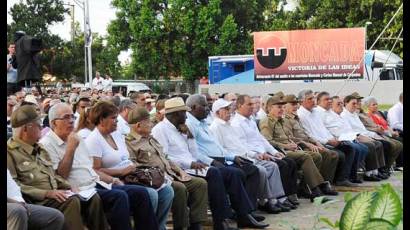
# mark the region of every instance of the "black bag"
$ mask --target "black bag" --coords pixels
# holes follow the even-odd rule
[[[165,176],[163,171],[158,167],[142,166],[138,166],[134,172],[127,175],[123,178],[123,181],[127,184],[132,184],[141,185],[154,188],[155,189],[159,188],[165,181]]]

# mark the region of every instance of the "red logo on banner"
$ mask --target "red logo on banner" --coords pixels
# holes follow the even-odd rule
[[[273,69],[278,67],[282,65],[286,59],[287,53],[287,49],[284,44],[282,40],[277,37],[273,36],[268,36],[264,38],[257,44],[259,45],[256,49],[256,56],[259,63],[264,67],[269,69]]]

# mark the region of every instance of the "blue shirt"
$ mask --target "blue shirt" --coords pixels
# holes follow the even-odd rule
[[[235,154],[231,153],[227,151],[218,143],[216,138],[213,135],[206,123],[205,119],[201,121],[197,120],[194,116],[187,112],[187,118],[186,123],[195,139],[198,147],[198,153],[210,157],[224,157],[226,161],[233,161]],[[232,164],[232,162],[227,162],[228,164]]]

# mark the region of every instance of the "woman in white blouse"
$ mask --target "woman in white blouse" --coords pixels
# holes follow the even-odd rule
[[[86,139],[86,143],[94,160],[94,169],[101,171],[113,177],[122,177],[135,171],[135,166],[129,159],[129,153],[125,141],[125,137],[116,131],[117,127],[118,108],[112,103],[105,101],[101,101],[92,107],[90,117],[91,122],[96,126]],[[144,187],[149,193],[154,211],[158,220],[160,230],[165,230],[166,223],[168,214],[171,207],[174,194],[172,187],[169,185],[162,186],[158,191],[152,188]],[[125,185],[130,186],[143,187],[138,185]]]

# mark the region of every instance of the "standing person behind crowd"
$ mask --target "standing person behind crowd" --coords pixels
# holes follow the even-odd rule
[[[63,229],[64,221],[64,216],[58,209],[46,207],[41,205],[27,204],[22,196],[20,187],[15,182],[10,174],[10,172],[7,168],[7,229],[13,230],[11,229],[23,230],[30,229],[55,230],[59,230]]]
[[[215,117],[213,122],[209,128],[218,141],[221,146],[228,151],[233,153],[245,159],[255,164],[258,168],[260,176],[260,183],[258,199],[259,199],[258,204],[260,209],[273,214],[278,213],[283,209],[278,205],[280,205],[276,199],[280,199],[284,203],[283,205],[293,209],[295,209],[298,203],[295,199],[295,203],[287,201],[281,180],[279,168],[275,162],[257,159],[256,157],[252,158],[250,156],[254,154],[241,142],[236,130],[230,123],[230,117],[229,108],[231,103],[223,99],[218,99],[213,105],[212,109],[214,112]]]
[[[377,134],[381,137],[380,141],[383,145],[386,165],[385,169],[381,169],[386,175],[390,175],[390,168],[396,160],[402,151],[403,150],[403,146],[400,141],[394,139],[385,134],[383,128],[377,125],[368,115],[369,114],[364,113],[361,102],[362,97],[358,94],[354,96],[356,96],[357,100],[357,112],[360,120],[363,124],[366,129]]]
[[[317,110],[314,110],[315,106],[313,91],[309,90],[301,90],[298,96],[301,101],[301,105],[297,111],[297,114],[303,127],[308,135],[313,138],[319,141],[323,145],[330,149],[335,151],[338,155],[338,162],[335,174],[334,182],[338,181],[343,182],[350,174],[350,170],[355,154],[355,150],[351,146],[344,143],[336,139],[327,129],[324,124],[320,115]]]
[[[106,73],[105,78],[103,82],[103,91],[106,92],[111,91],[112,93],[112,86],[113,80],[109,74],[107,74]]]
[[[321,116],[323,122],[325,126],[334,137],[346,144],[351,146],[355,150],[355,155],[348,178],[350,182],[357,183],[363,182],[357,177],[357,171],[360,166],[369,153],[368,149],[365,145],[360,143],[358,139],[364,138],[364,136],[360,136],[357,132],[354,132],[350,125],[346,122],[344,120],[340,115],[343,109],[343,104],[337,95],[330,99],[330,94],[324,91],[319,93],[317,97],[318,105],[315,109]]]
[[[99,72],[97,71],[96,70],[95,77],[92,81],[92,87],[94,91],[94,89],[99,90],[103,90],[103,82],[105,80],[101,77]]]
[[[8,47],[7,64],[7,96],[14,94],[16,92],[21,90],[21,87],[18,85],[17,80],[17,69],[15,69],[12,65],[13,57],[15,54],[15,45],[14,43],[10,43]]]
[[[208,184],[208,195],[210,208],[212,212],[213,224],[213,229],[218,230],[236,229],[230,228],[227,219],[232,217],[231,207],[235,210],[238,217],[238,227],[254,227],[263,228],[269,226],[257,221],[251,212],[253,208],[243,185],[242,173],[236,168],[230,167],[226,167],[221,163],[206,156],[198,153],[196,142],[191,133],[185,124],[186,118],[186,112],[191,109],[186,106],[182,98],[177,97],[165,101],[165,118],[154,127],[152,131],[152,135],[161,145],[165,154],[174,162],[185,170],[193,170],[203,172]],[[228,193],[230,201],[228,203]]]
[[[80,191],[89,190],[97,191],[97,195],[93,195],[88,202],[93,206],[91,211],[95,214],[90,213],[87,217],[90,221],[95,222],[102,225],[106,223],[105,216],[102,208],[102,204],[109,215],[108,220],[112,229],[120,230],[125,229],[131,230],[131,225],[129,220],[130,212],[127,193],[121,189],[119,189],[115,186],[108,190],[103,182],[110,183],[114,180],[112,177],[99,171],[98,173],[93,170],[93,162],[85,143],[77,134],[73,132],[73,114],[71,108],[66,103],[60,103],[50,108],[50,118],[52,130],[44,137],[40,141],[48,151],[53,164],[53,167],[59,175],[68,180],[72,185],[76,185]],[[146,193],[146,199],[140,204],[138,212],[149,212],[150,206],[149,197]],[[135,215],[136,219],[136,225],[141,220],[139,216]],[[99,229],[97,225],[92,229]],[[98,204],[102,202],[101,206]],[[140,216],[144,218],[147,216]]]
[[[231,152],[226,151],[217,141],[209,129],[206,119],[209,113],[209,108],[205,96],[198,94],[194,94],[187,98],[186,105],[191,109],[187,114],[186,124],[196,141],[198,148],[198,153],[205,156],[210,160],[214,159],[221,162],[225,167],[234,167],[239,168],[241,172],[245,175],[246,179],[244,183],[249,198],[254,206],[256,204],[260,181],[258,168],[252,164],[247,164],[238,156]]]
[[[392,107],[388,110],[387,119],[391,128],[399,132],[400,136],[403,136],[403,93],[401,93],[399,97],[399,102],[398,102]]]
[[[118,121],[117,126],[117,132],[118,132],[125,136],[129,134],[130,132],[130,127],[128,123],[128,115],[130,111],[137,107],[138,106],[129,99],[125,99],[121,101],[119,107],[119,112],[117,120]]]
[[[368,109],[368,115],[373,121],[377,126],[382,127],[380,128],[373,127],[375,128],[374,130],[380,134],[384,134],[400,142],[401,146],[403,141],[403,140],[398,131],[395,131],[389,126],[387,121],[383,114],[378,109],[378,105],[377,100],[373,97],[368,97],[364,99],[364,103],[365,105]],[[399,167],[403,167],[403,150],[401,150],[399,155],[396,159],[396,163],[395,170],[401,170],[397,168]],[[370,122],[366,122],[369,126],[368,130],[369,128],[370,130]]]
[[[86,139],[87,146],[90,151],[90,156],[92,156],[94,160],[94,168],[96,171],[100,171],[113,177],[123,177],[135,171],[135,166],[129,159],[129,153],[125,141],[125,137],[116,131],[117,127],[118,108],[109,102],[104,101],[100,101],[90,109],[92,120],[96,127]],[[158,191],[152,188],[133,185],[133,187],[139,187],[147,190],[151,198],[152,205],[156,214],[159,224],[160,229],[164,230],[168,213],[171,207],[172,201],[174,194],[170,185],[166,185]],[[135,191],[128,195],[132,196],[136,195]]]
[[[72,188],[66,180],[55,174],[47,151],[38,143],[41,133],[41,119],[34,106],[26,105],[20,107],[13,112],[11,118],[11,122],[13,129],[13,137],[8,140],[7,145],[7,166],[13,179],[17,182],[20,187],[22,192],[31,203],[42,205],[49,207],[56,208],[63,212],[65,219],[64,225],[66,229],[76,230],[85,228],[81,216],[80,199],[76,196],[67,196],[68,192],[76,192],[77,188]]]
[[[354,131],[359,133],[364,136],[368,137],[367,140],[362,140],[361,143],[365,144],[369,149],[370,152],[376,152],[377,158],[377,169],[370,172],[366,172],[363,178],[367,181],[379,181],[382,179],[387,179],[388,175],[384,174],[381,170],[385,167],[386,164],[384,155],[383,144],[379,141],[381,138],[377,133],[371,132],[366,129],[360,119],[357,113],[357,100],[355,96],[349,95],[344,98],[344,103],[345,107],[342,113],[341,112],[341,117],[347,122],[348,122]]]
[[[152,127],[148,111],[143,107],[137,107],[129,112],[128,120],[131,127],[131,132],[127,135],[126,140],[127,147],[130,153],[130,159],[138,165],[154,167],[159,167],[172,181],[172,186],[175,194],[172,207],[173,219],[173,225],[175,230],[181,230],[187,228],[190,230],[197,230],[202,229],[202,223],[207,220],[207,209],[208,199],[207,182],[202,178],[190,176],[171,161],[167,160],[165,155],[162,151],[161,145],[150,135]]]

